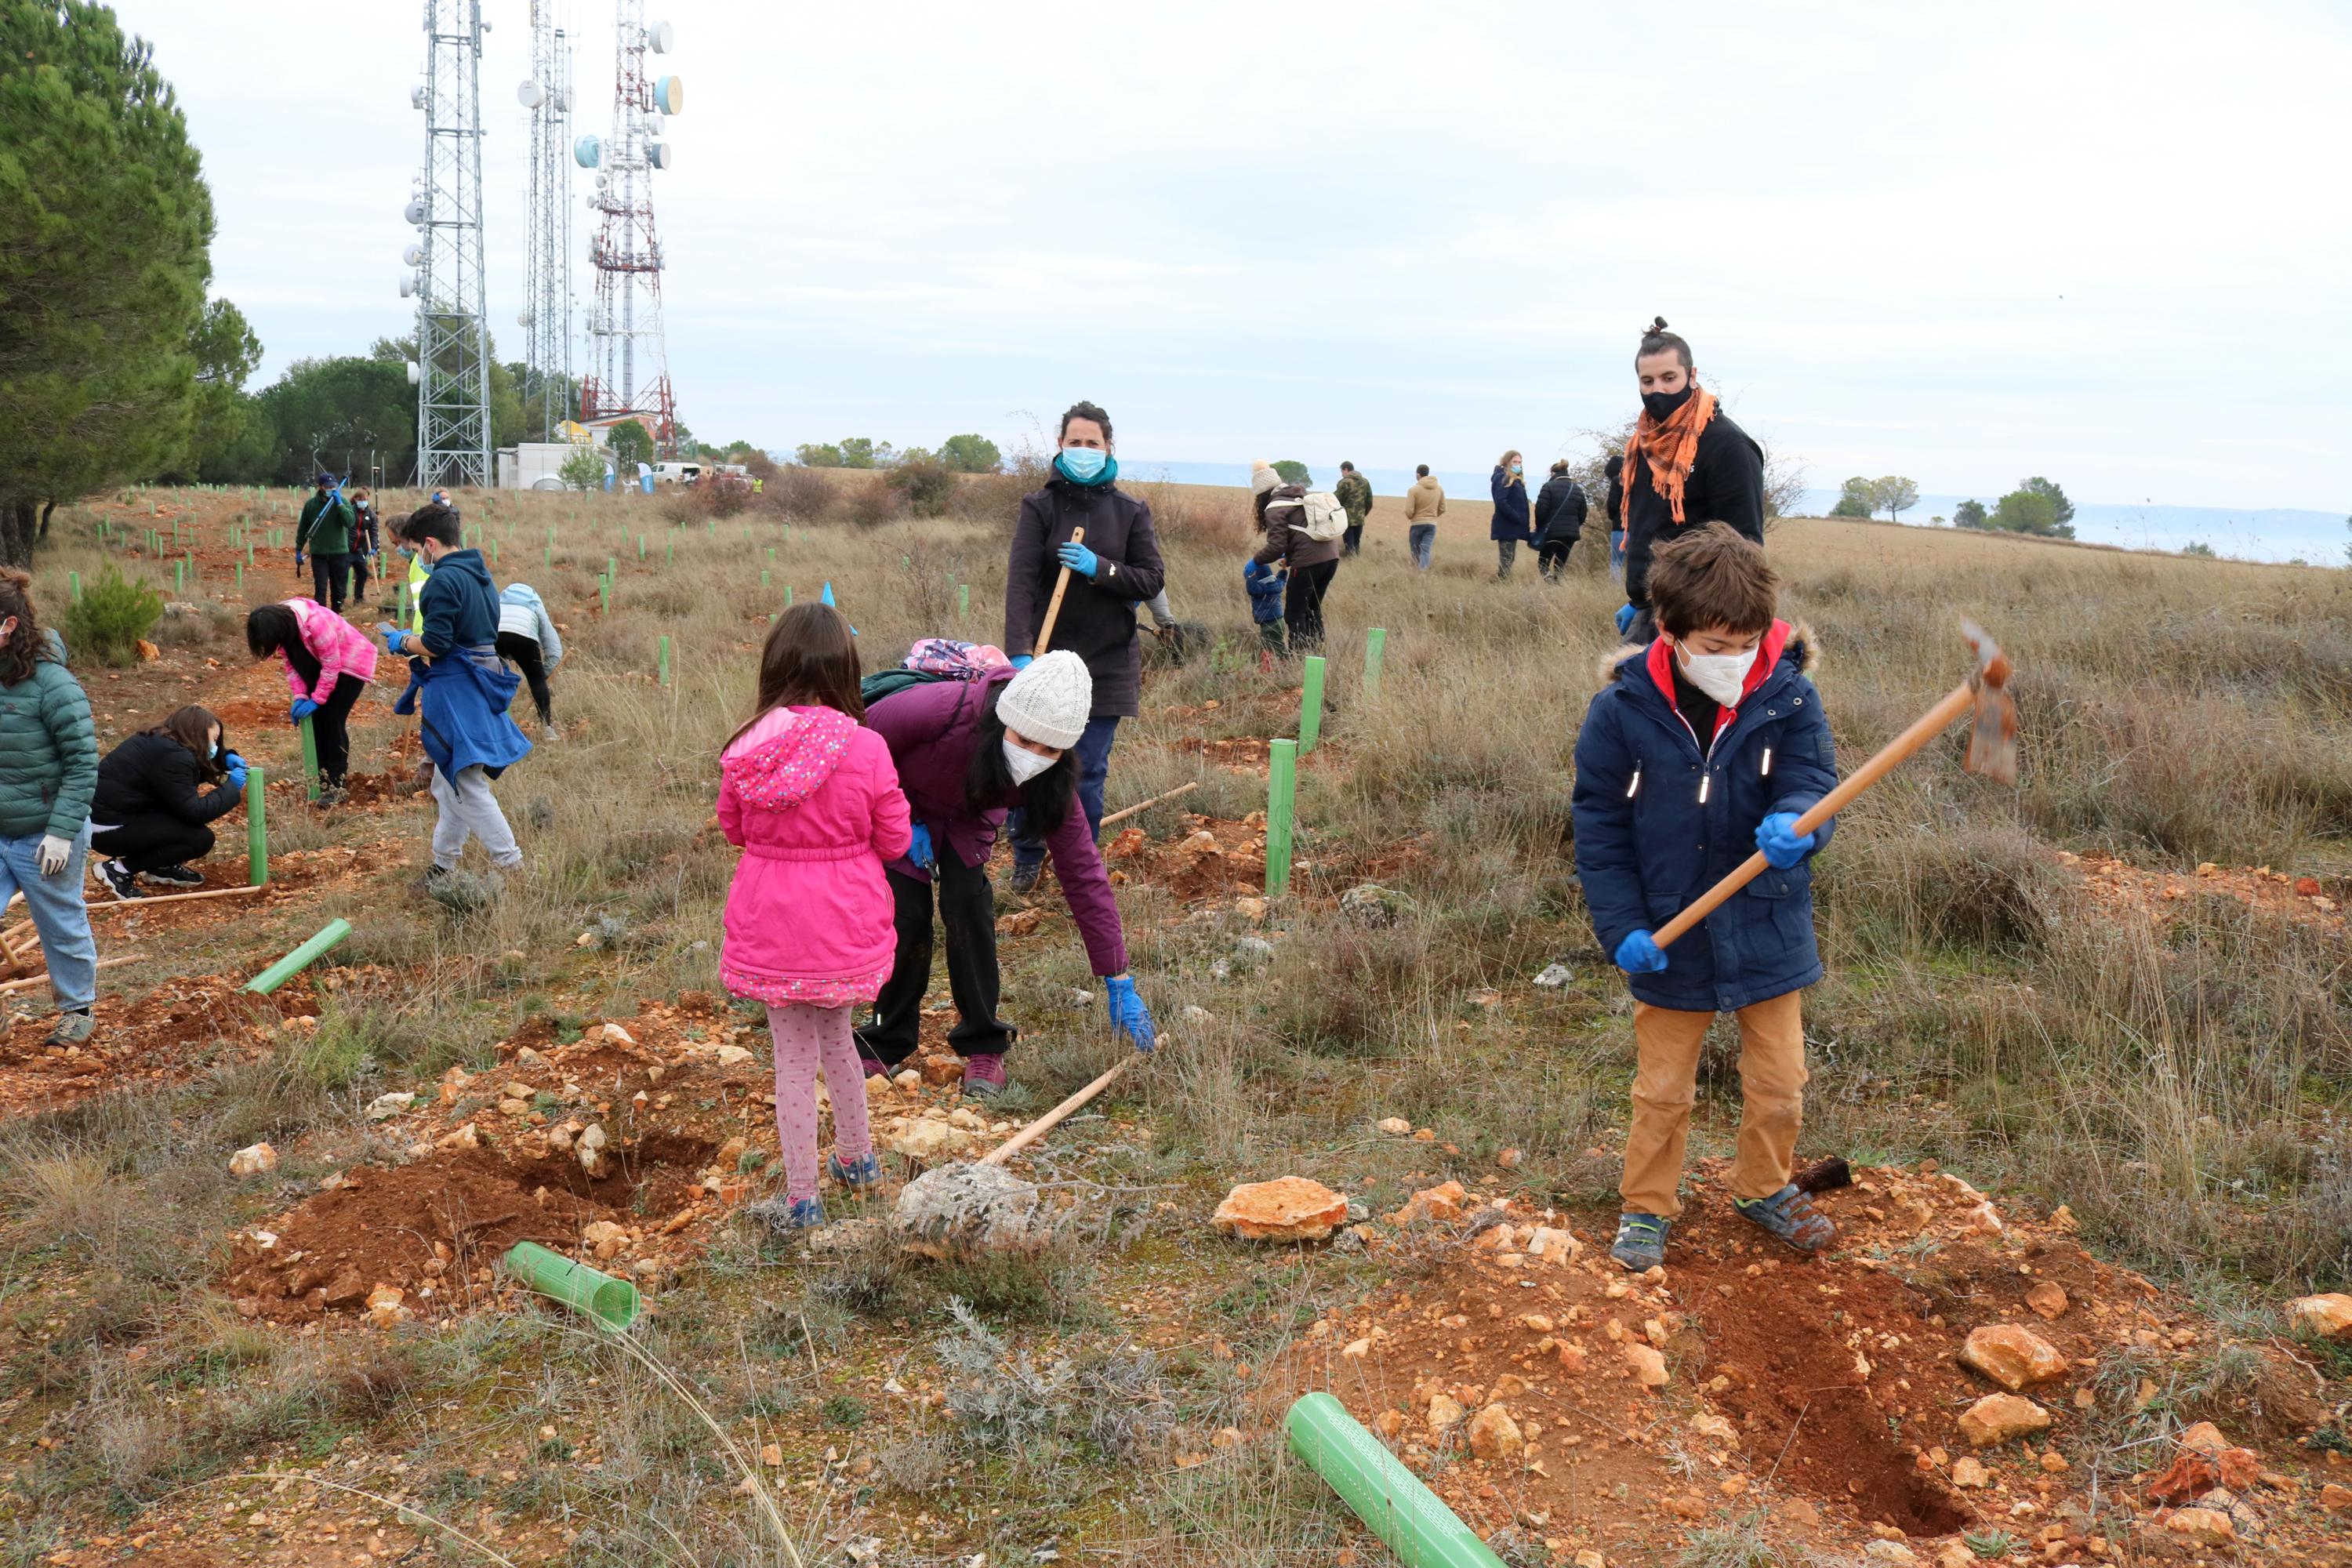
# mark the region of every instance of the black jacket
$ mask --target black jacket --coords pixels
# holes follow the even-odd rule
[[[1082,543],[1101,561],[1093,580],[1072,572],[1049,646],[1078,653],[1092,677],[1092,716],[1134,717],[1139,712],[1140,662],[1135,606],[1160,593],[1166,576],[1148,504],[1111,485],[1086,487],[1055,476],[1045,488],[1024,498],[1012,545],[1006,590],[1003,652],[1014,657],[1032,653],[1061,569],[1057,551],[1077,527],[1086,530]]]
[[[1535,535],[1539,543],[1570,543],[1579,539],[1587,516],[1588,503],[1579,483],[1568,474],[1552,475],[1540,489],[1535,503]]]
[[[182,743],[167,735],[143,732],[131,736],[100,760],[90,818],[104,826],[121,826],[142,818],[163,816],[193,825],[203,825],[231,811],[243,801],[242,792],[225,782],[209,790],[200,788],[196,757]]]
[[[1700,433],[1693,469],[1685,485],[1685,527],[1720,520],[1759,544],[1763,543],[1764,494],[1761,447],[1720,410]],[[1623,477],[1631,520],[1625,546],[1627,598],[1632,604],[1647,608],[1646,578],[1652,549],[1675,532],[1671,506],[1653,484],[1647,461],[1637,450],[1628,457]]]

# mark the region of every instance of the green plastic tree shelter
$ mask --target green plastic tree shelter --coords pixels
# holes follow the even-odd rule
[[[267,886],[268,873],[266,816],[266,782],[263,768],[249,764],[245,789],[245,802],[248,823],[248,878],[251,887]]]
[[[346,920],[338,917],[287,955],[257,975],[244,987],[245,992],[268,995],[348,937],[352,929]]]
[[[632,1283],[606,1274],[529,1241],[516,1243],[502,1258],[507,1271],[530,1289],[558,1300],[588,1316],[604,1327],[616,1331],[627,1329],[639,1313],[639,1297]]]
[[[308,799],[314,803],[320,798],[320,791],[316,739],[312,718],[306,716],[299,723],[301,754]]]
[[[1302,755],[1311,752],[1318,742],[1324,700],[1326,661],[1321,656],[1308,656],[1302,663],[1302,694],[1297,752]]]
[[[1281,738],[1269,742],[1269,788],[1266,833],[1265,889],[1267,898],[1278,897],[1287,889],[1290,875],[1295,794],[1297,742]]]
[[[1318,1392],[1302,1396],[1289,1409],[1285,1424],[1291,1450],[1319,1476],[1408,1568],[1504,1568],[1500,1559],[1449,1509],[1329,1394]]]

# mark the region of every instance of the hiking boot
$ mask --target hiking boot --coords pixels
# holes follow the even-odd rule
[[[348,792],[342,785],[323,785],[316,804],[317,807],[321,810],[331,809],[345,803],[348,798]]]
[[[100,862],[98,868],[101,877],[119,900],[133,900],[143,896],[137,885],[135,875],[120,859],[108,859]]]
[[[1641,1273],[1664,1264],[1667,1239],[1674,1221],[1656,1215],[1635,1213],[1623,1213],[1610,1256],[1629,1272]]]
[[[962,1092],[966,1097],[983,1100],[992,1099],[1003,1092],[1009,1085],[1001,1053],[975,1053],[965,1058]]]
[[[1734,1199],[1734,1208],[1738,1214],[1802,1254],[1818,1253],[1836,1237],[1833,1222],[1812,1206],[1810,1196],[1792,1183],[1766,1198],[1752,1200]]]
[[[57,1023],[43,1044],[51,1047],[69,1047],[82,1045],[92,1037],[95,1027],[94,1017],[89,1009],[59,1012]]]
[[[843,1185],[854,1189],[863,1189],[878,1184],[882,1178],[877,1156],[870,1152],[854,1162],[844,1161],[838,1153],[828,1155],[825,1167],[827,1173]]]
[[[826,1221],[821,1203],[814,1197],[793,1200],[780,1194],[744,1207],[743,1215],[779,1238],[788,1238],[801,1232],[822,1227]]]
[[[205,886],[204,877],[184,863],[151,869],[142,874],[147,882],[179,889],[195,889]]]
[[[1044,862],[1025,863],[1016,858],[1009,881],[1009,888],[1013,893],[1025,894],[1034,889],[1040,879]]]

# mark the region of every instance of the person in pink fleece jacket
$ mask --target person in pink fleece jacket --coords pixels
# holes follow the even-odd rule
[[[257,606],[248,614],[247,628],[248,649],[257,660],[276,655],[284,660],[290,694],[289,722],[298,726],[306,717],[311,721],[321,789],[318,804],[323,809],[343,802],[350,751],[348,721],[352,709],[373,679],[377,654],[368,637],[337,613],[306,597]]]
[[[895,949],[894,901],[882,868],[909,850],[914,830],[889,751],[882,738],[861,725],[860,662],[848,623],[830,606],[805,603],[780,616],[763,647],[756,712],[723,747],[717,816],[727,839],[743,849],[726,902],[719,975],[731,994],[766,1003],[774,1047],[775,1111],[786,1184],[784,1195],[752,1205],[748,1214],[781,1235],[820,1226],[815,1080],[820,1065],[832,1094],[835,1146],[826,1171],[845,1187],[866,1188],[881,1179],[871,1142],[862,1068],[852,1035],[852,1008],[875,997],[892,971]]]

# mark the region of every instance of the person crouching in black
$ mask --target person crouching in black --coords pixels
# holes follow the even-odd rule
[[[191,704],[173,712],[159,725],[127,738],[101,760],[90,815],[100,873],[118,898],[140,898],[139,879],[177,889],[202,887],[205,879],[190,866],[213,852],[216,840],[209,823],[242,804],[247,769],[244,759],[226,749],[222,724],[209,710]]]

